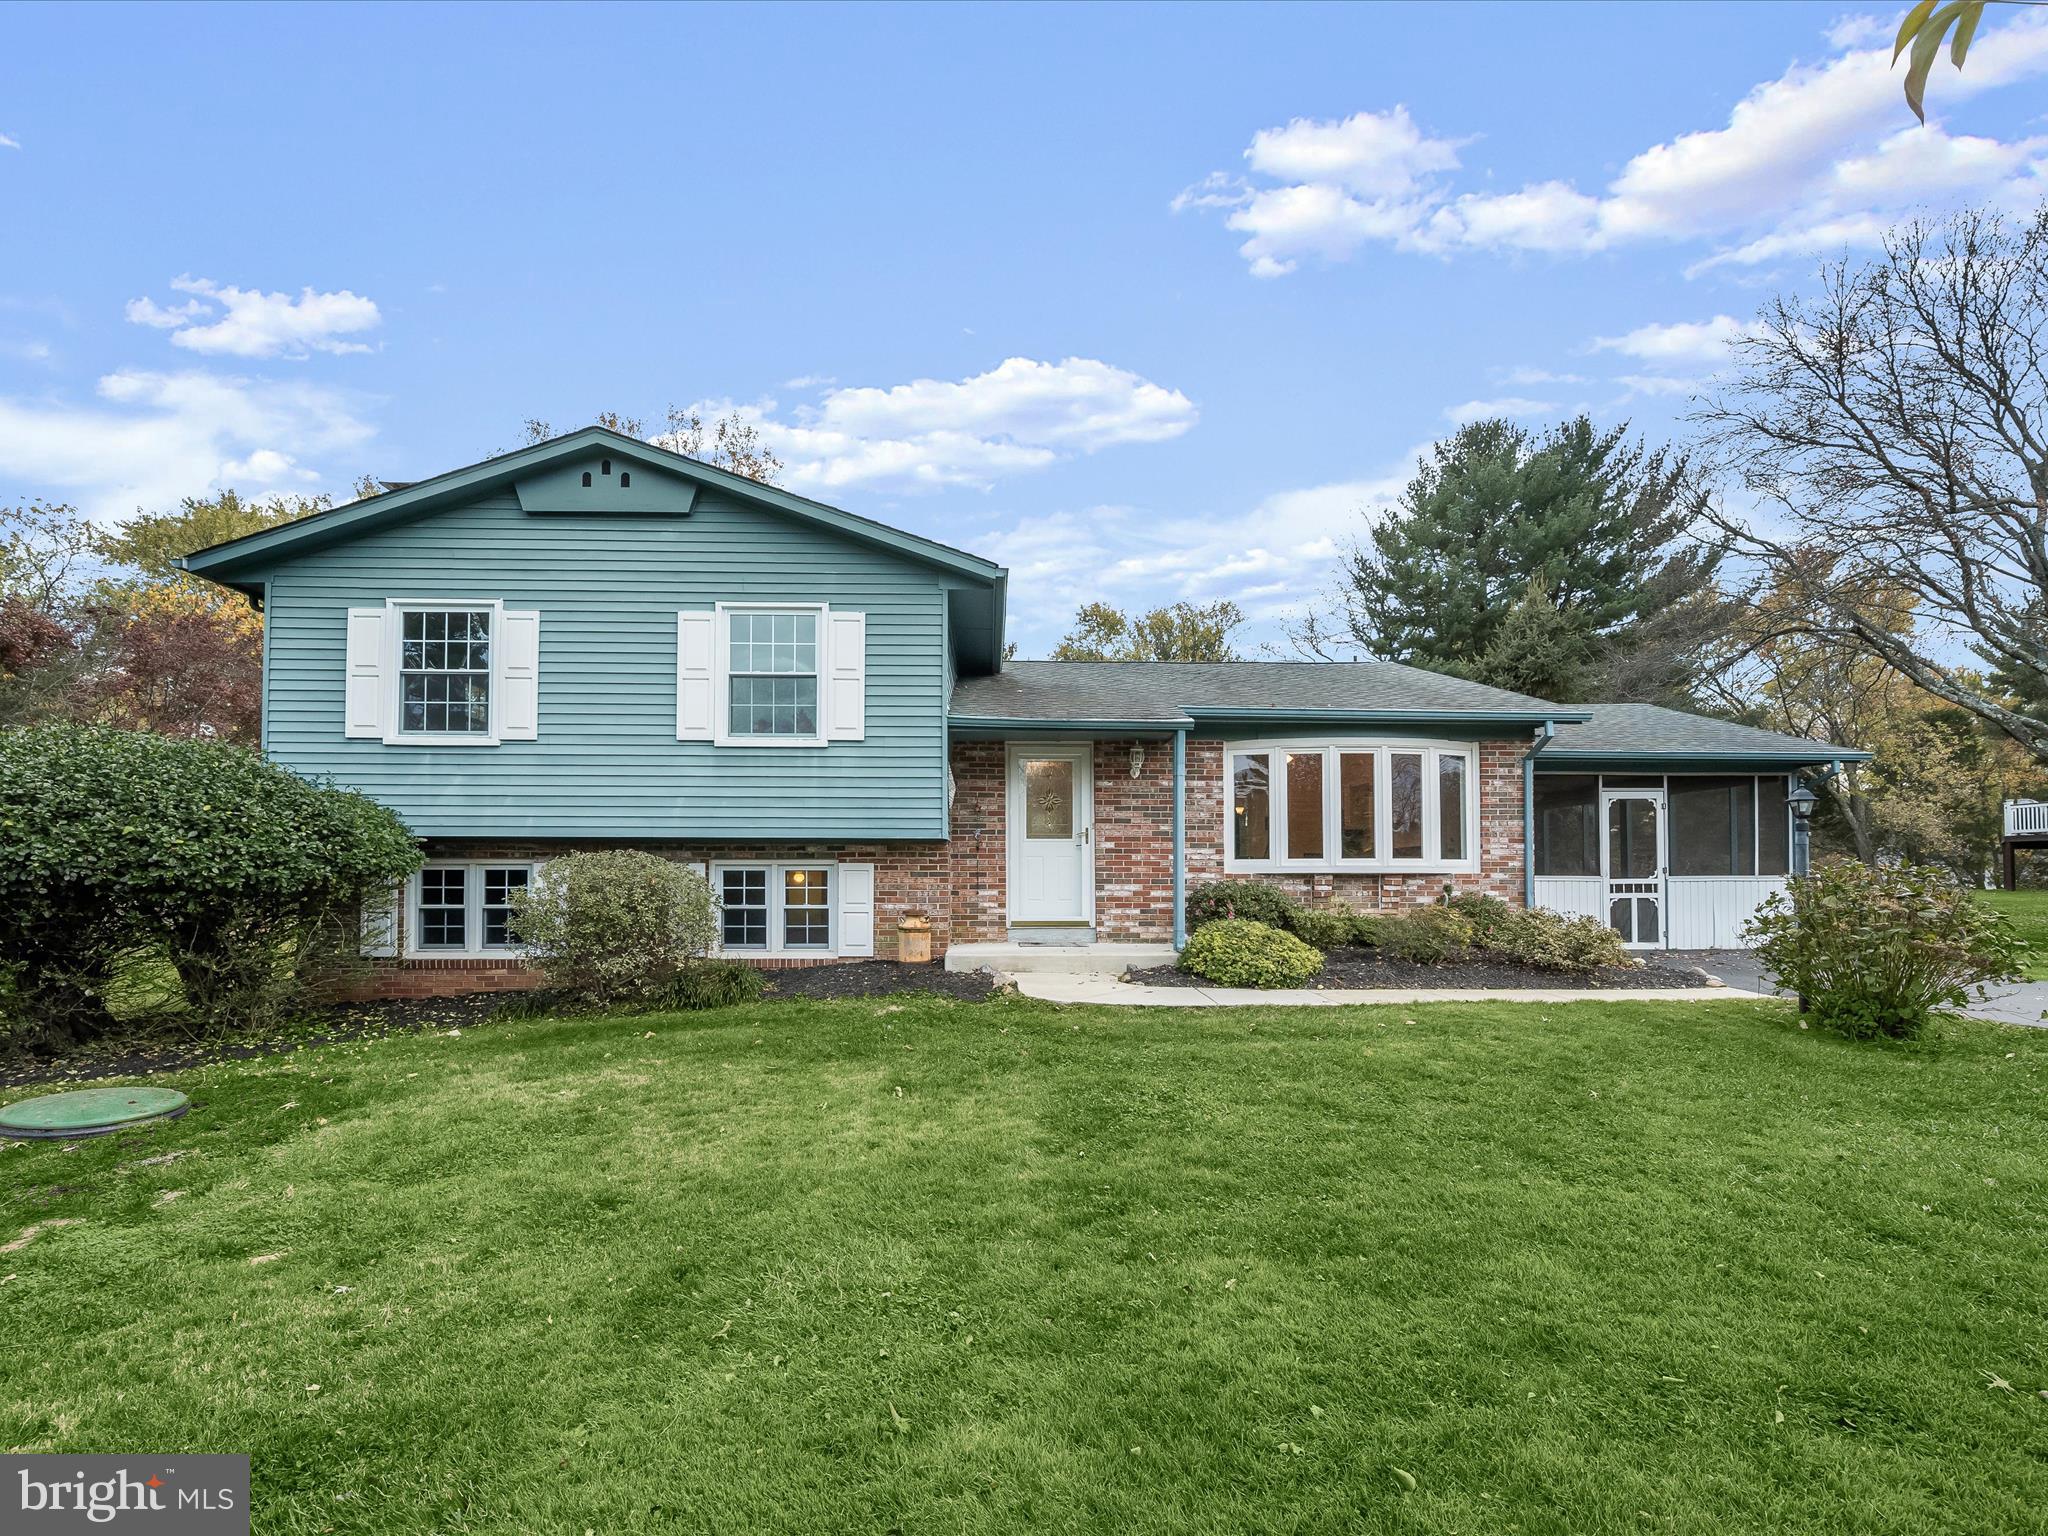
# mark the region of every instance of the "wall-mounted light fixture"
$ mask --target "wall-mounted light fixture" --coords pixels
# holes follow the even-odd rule
[[[1818,796],[1805,783],[1799,783],[1787,797],[1788,805],[1795,819],[1802,823],[1809,822],[1818,805]]]
[[[1142,744],[1133,744],[1129,750],[1130,776],[1134,779],[1140,777],[1146,757],[1145,749]]]

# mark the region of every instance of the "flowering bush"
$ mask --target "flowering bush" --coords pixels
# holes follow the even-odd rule
[[[1797,992],[1817,1024],[1854,1038],[1920,1036],[1937,1006],[1963,1006],[1974,987],[2015,976],[2022,946],[2005,917],[1973,899],[1945,870],[1913,866],[1872,866],[1849,860],[1831,860],[1789,883],[1787,894],[1769,897],[1746,930],[1760,958],[1783,986]]]

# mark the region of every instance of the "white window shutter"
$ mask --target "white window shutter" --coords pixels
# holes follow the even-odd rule
[[[498,736],[503,740],[537,740],[539,632],[541,614],[537,611],[505,610],[502,615],[502,632],[498,646],[500,695]]]
[[[387,609],[379,608],[350,608],[347,612],[345,692],[345,737],[383,739],[386,733],[387,692],[384,665]]]
[[[715,669],[714,664],[715,613],[708,611],[683,611],[678,613],[677,737],[682,740],[713,740],[714,734]]]
[[[865,648],[865,613],[834,610],[829,612],[827,736],[831,740],[862,740],[864,736]]]
[[[400,909],[405,886],[398,883],[382,894],[374,894],[366,899],[360,915],[360,952],[365,958],[393,958],[398,952]]]
[[[839,886],[839,953],[844,956],[871,956],[875,953],[874,866],[870,863],[841,863],[836,867]]]

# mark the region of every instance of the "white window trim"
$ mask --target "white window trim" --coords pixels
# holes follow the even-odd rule
[[[829,603],[732,601],[713,604],[713,745],[724,747],[821,748],[829,745],[828,724],[831,631]],[[730,732],[729,685],[729,615],[736,613],[803,613],[817,616],[815,734],[811,736],[736,735]]]
[[[484,869],[525,869],[530,887],[539,877],[538,861],[514,859],[433,859],[408,878],[405,888],[403,957],[408,959],[516,957],[527,952],[524,945],[487,946],[483,943]],[[428,869],[464,869],[465,947],[423,946],[419,943],[422,884],[421,876]]]
[[[382,655],[384,674],[385,744],[396,746],[465,746],[492,747],[499,746],[503,679],[504,602],[500,599],[462,598],[387,598]],[[487,703],[489,726],[487,733],[409,732],[402,731],[403,682],[400,664],[401,654],[402,614],[411,611],[454,611],[459,610],[488,610],[491,615],[491,680]]]
[[[1318,737],[1225,743],[1222,755],[1222,832],[1226,873],[1430,873],[1467,874],[1480,872],[1480,753],[1478,744],[1427,739]],[[1374,825],[1376,847],[1390,847],[1391,774],[1388,770],[1388,753],[1422,752],[1424,856],[1418,859],[1395,859],[1389,855],[1363,859],[1339,857],[1341,788],[1338,753],[1375,752]],[[1286,755],[1320,752],[1323,756],[1323,856],[1312,859],[1286,858]],[[1269,757],[1269,859],[1240,859],[1235,852],[1233,797],[1234,761],[1241,756],[1261,753]],[[1465,760],[1465,858],[1447,860],[1441,856],[1439,757],[1457,757]]]
[[[715,900],[722,897],[724,871],[733,870],[765,870],[768,875],[768,943],[760,946],[728,946],[723,942],[722,914],[718,948],[721,953],[742,956],[838,958],[843,934],[840,910],[842,888],[839,863],[828,859],[793,859],[776,861],[738,859],[713,862],[710,867],[710,885]],[[788,947],[784,941],[784,872],[795,869],[813,870],[822,868],[828,872],[828,904],[829,945]]]

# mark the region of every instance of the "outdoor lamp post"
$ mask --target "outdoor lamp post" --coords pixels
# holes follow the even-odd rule
[[[1803,782],[1796,781],[1787,798],[1787,803],[1793,817],[1796,852],[1795,871],[1801,874],[1806,873],[1808,861],[1807,840],[1810,820],[1818,804],[1818,797],[1812,789]],[[1797,1009],[1804,1016],[1809,1006],[1807,997],[1802,993],[1797,996]]]

